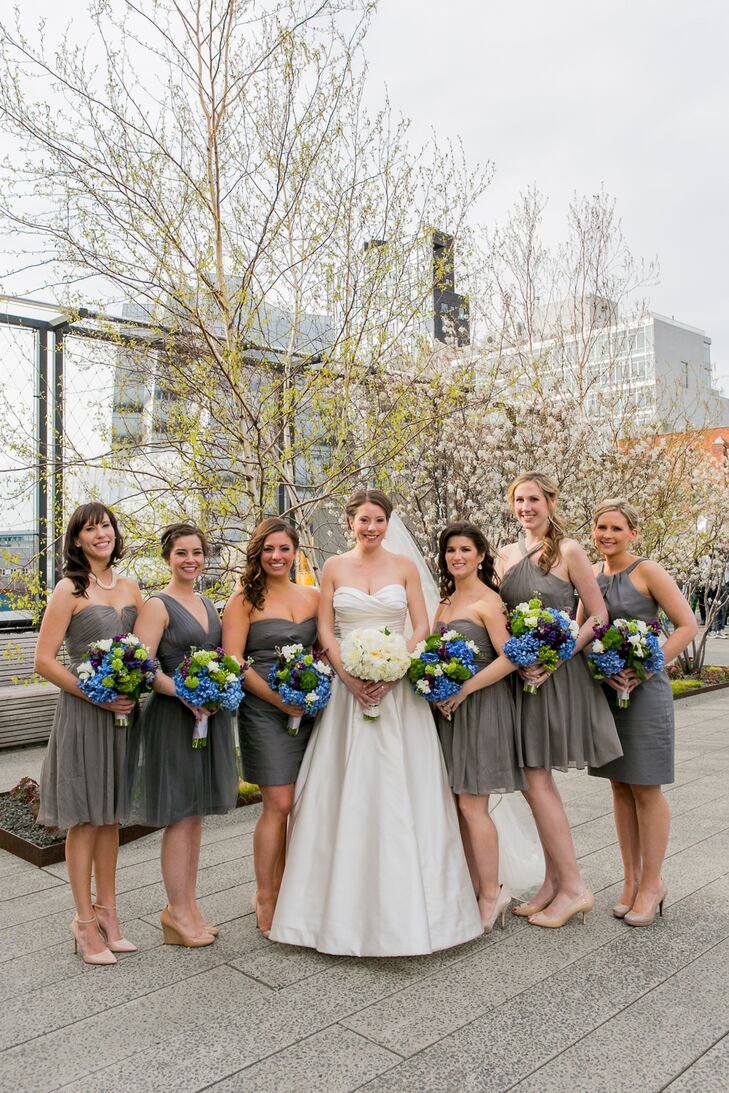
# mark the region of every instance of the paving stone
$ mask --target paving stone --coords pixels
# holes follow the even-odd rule
[[[666,1093],[726,1093],[729,1070],[729,1034],[725,1036],[697,1059],[677,1078],[666,1087]]]
[[[160,988],[94,1015],[6,1050],[0,1057],[0,1088],[45,1093],[80,1079],[100,1068],[99,1063],[114,1063],[149,1048],[155,1058],[161,1054],[160,1045],[179,1037],[187,1052],[205,1054],[205,1029],[214,1018],[218,1021],[228,1012],[255,1006],[255,999],[268,990],[236,970],[223,965]],[[118,967],[88,969],[100,978],[116,974]],[[191,950],[181,956],[197,958],[199,951]]]
[[[25,870],[13,873],[0,878],[0,907],[5,901],[63,885],[63,881],[43,869],[32,866],[30,872]]]

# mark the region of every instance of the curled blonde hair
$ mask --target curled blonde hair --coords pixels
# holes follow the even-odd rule
[[[619,497],[617,498],[609,498],[602,501],[596,506],[593,512],[593,527],[595,526],[600,517],[608,512],[615,511],[619,512],[625,519],[630,530],[634,531],[638,530],[639,524],[639,515],[637,511],[634,507],[626,498]]]
[[[539,488],[547,501],[548,509],[548,523],[544,538],[544,545],[538,563],[539,568],[544,574],[548,573],[560,559],[560,545],[567,535],[567,527],[555,511],[560,490],[556,482],[548,476],[539,472],[520,474],[509,486],[506,493],[506,497],[510,507],[514,510],[514,499],[516,491],[520,486],[528,482],[534,482]]]

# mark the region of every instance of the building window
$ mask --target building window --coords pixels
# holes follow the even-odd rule
[[[682,373],[682,384],[685,389],[688,389],[689,385],[689,362],[685,361],[681,361]]]

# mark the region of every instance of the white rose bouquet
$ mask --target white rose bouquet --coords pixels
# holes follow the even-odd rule
[[[394,682],[404,677],[410,667],[411,659],[403,634],[394,633],[388,629],[364,628],[354,630],[343,639],[340,646],[340,654],[344,668],[351,675],[361,680],[377,682]],[[379,706],[373,703],[363,715],[368,720],[376,720],[379,716]]]

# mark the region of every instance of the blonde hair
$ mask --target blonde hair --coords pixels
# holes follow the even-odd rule
[[[547,574],[560,559],[560,545],[567,535],[567,527],[555,511],[560,490],[557,483],[550,477],[539,472],[520,474],[509,486],[506,493],[506,497],[510,507],[514,510],[514,499],[516,491],[520,486],[528,482],[534,482],[539,488],[547,501],[548,509],[548,523],[543,540],[544,544],[538,563],[539,570]]]
[[[638,512],[628,500],[622,497],[606,499],[599,503],[595,508],[593,512],[593,527],[595,526],[600,517],[608,512],[615,511],[619,512],[625,519],[631,532],[637,530],[640,522]]]

